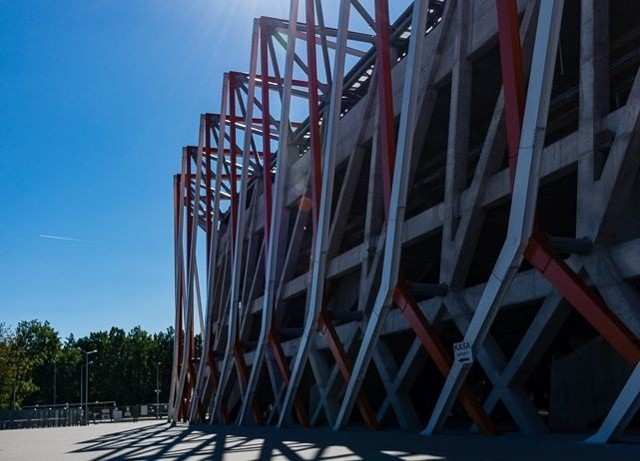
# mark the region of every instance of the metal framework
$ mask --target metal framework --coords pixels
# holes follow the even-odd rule
[[[174,177],[176,334],[169,420],[233,424],[327,425],[336,429],[362,424],[371,429],[425,427],[424,434],[441,432],[449,420],[494,435],[507,423],[525,434],[554,429],[554,395],[558,393],[556,357],[559,350],[590,369],[584,351],[603,340],[600,354],[610,355],[628,382],[608,385],[609,405],[591,412],[605,421],[589,441],[599,443],[621,437],[640,407],[640,226],[633,197],[640,189],[640,58],[639,8],[627,11],[606,0],[584,0],[565,5],[562,0],[417,0],[413,2],[341,0],[338,12],[326,12],[322,0],[291,0],[288,19],[260,18],[254,21],[248,72],[225,72],[220,111],[200,116],[198,145],[183,147],[181,173]],[[470,348],[470,355],[455,357],[454,342]]]

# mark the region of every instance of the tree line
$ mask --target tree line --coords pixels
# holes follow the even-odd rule
[[[85,364],[85,357],[78,348],[88,351],[97,350],[89,358],[89,401],[116,401],[118,405],[156,402],[156,373],[158,373],[161,403],[168,400],[173,354],[174,330],[171,326],[165,331],[151,334],[138,326],[127,332],[115,326],[108,331],[98,331],[77,339],[71,334],[64,341],[48,321],[20,321],[14,329],[0,322],[0,409],[11,409],[14,403],[16,408],[32,405],[71,404],[80,402],[80,382]]]

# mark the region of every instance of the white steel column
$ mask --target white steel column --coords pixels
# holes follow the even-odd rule
[[[236,232],[232,268],[232,272],[228,321],[228,333],[220,379],[214,401],[211,417],[212,422],[218,417],[225,389],[229,380],[234,359],[233,348],[237,338],[237,332],[239,301],[239,286],[242,276],[242,252],[244,240],[244,221],[247,192],[247,176],[251,146],[251,127],[253,123],[253,114],[259,32],[259,20],[255,18],[253,28],[249,83],[247,95],[247,102],[242,162],[242,170],[238,203]],[[269,137],[269,132],[262,135]],[[263,117],[268,117],[268,114],[263,114]],[[233,119],[230,123],[237,123]]]
[[[317,319],[322,307],[324,291],[326,259],[329,247],[328,235],[331,222],[331,210],[335,169],[335,160],[338,141],[338,127],[340,119],[341,102],[349,24],[350,0],[341,0],[338,23],[337,47],[335,57],[335,66],[328,113],[328,121],[323,154],[321,197],[316,240],[313,248],[310,290],[305,319],[304,330],[294,362],[290,382],[283,403],[278,423],[279,428],[285,423],[289,415],[300,384],[311,346],[316,334]]]
[[[539,172],[553,78],[563,6],[563,0],[541,1],[525,110],[509,220],[507,237],[478,305],[464,339],[470,343],[474,357],[478,354],[499,309],[501,302],[508,290],[511,282],[521,264],[524,251],[532,232],[539,181]],[[472,362],[461,363],[455,360],[424,434],[431,434],[441,430],[462,385],[472,366]]]
[[[414,134],[418,112],[417,103],[420,84],[420,72],[429,0],[416,0],[414,4],[409,48],[407,58],[401,115],[387,225],[382,273],[379,290],[364,335],[335,425],[333,430],[338,430],[345,426],[351,414],[375,349],[375,345],[379,336],[387,313],[392,303],[393,292],[397,283],[402,243],[402,231],[404,222],[405,208],[413,148]]]
[[[205,387],[207,382],[211,382],[212,376],[207,380],[204,373],[212,344],[213,313],[215,296],[214,290],[217,273],[217,257],[219,244],[218,240],[219,236],[218,222],[220,215],[222,164],[224,160],[224,135],[226,127],[226,100],[228,92],[228,74],[225,74],[223,79],[222,100],[219,122],[219,136],[216,145],[218,153],[216,164],[213,212],[211,219],[212,234],[208,251],[210,263],[206,279],[207,287],[207,296],[205,322],[205,328],[202,333],[203,337],[201,359],[198,372],[196,386],[193,399],[195,403],[190,410],[189,421],[194,422],[197,413],[194,408],[198,405],[205,394]],[[215,367],[215,363],[209,365]],[[216,373],[217,369],[211,372]]]
[[[190,231],[190,242],[188,258],[187,277],[185,284],[186,296],[184,328],[183,361],[177,388],[176,387],[177,396],[175,402],[174,414],[181,402],[184,387],[186,383],[186,376],[190,365],[189,362],[190,339],[193,334],[192,327],[195,283],[194,282],[196,271],[196,254],[199,206],[200,198],[200,185],[202,178],[202,168],[203,148],[206,124],[205,116],[201,115],[200,119],[199,138],[199,145],[197,153],[195,181],[195,188],[193,196],[194,209],[193,210],[193,222]],[[190,184],[191,179],[186,177],[185,184]],[[189,153],[187,153],[187,162],[191,162]],[[187,203],[187,208],[191,205]]]
[[[277,167],[273,200],[274,204],[271,219],[271,230],[268,243],[265,276],[266,280],[263,301],[261,324],[261,330],[250,376],[238,418],[238,424],[244,423],[249,405],[254,396],[264,360],[265,350],[268,344],[268,336],[272,326],[275,291],[281,268],[278,264],[279,247],[281,238],[280,234],[287,229],[281,229],[282,213],[286,203],[288,170],[289,166],[290,102],[291,102],[293,73],[298,10],[299,0],[291,0],[290,8],[285,70],[284,77],[278,147]]]

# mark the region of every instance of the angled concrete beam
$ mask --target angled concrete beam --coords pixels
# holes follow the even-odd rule
[[[423,51],[424,33],[411,34],[408,54],[406,59],[408,63],[405,75],[405,88],[402,100],[401,117],[395,159],[393,167],[393,178],[388,202],[387,223],[383,269],[379,291],[365,331],[361,346],[359,350],[334,429],[341,429],[346,425],[358,397],[367,370],[375,349],[375,344],[380,336],[381,328],[392,301],[394,289],[397,284],[402,241],[401,234],[404,221],[404,213],[408,187],[415,129],[418,112],[419,71],[421,66]],[[415,0],[413,12],[412,30],[417,31],[426,30],[426,24],[428,1]]]
[[[524,256],[524,251],[532,232],[539,181],[540,157],[544,143],[544,139],[563,6],[563,0],[551,0],[541,3],[540,9],[525,111],[508,228],[507,238],[465,336],[465,341],[470,342],[474,357],[479,352],[512,280],[516,273]],[[472,363],[455,361],[424,433],[429,434],[440,431],[471,368]]]
[[[278,423],[279,427],[285,424],[288,418],[301,381],[317,326],[317,320],[323,301],[325,276],[327,261],[329,227],[331,222],[331,209],[337,145],[338,126],[340,118],[340,105],[344,76],[350,4],[349,0],[342,0],[340,5],[336,55],[335,56],[333,84],[331,90],[329,109],[323,154],[321,197],[316,241],[313,249],[312,276],[305,319],[304,332],[300,342],[300,347],[293,363],[291,378],[282,406],[282,410]]]
[[[265,273],[265,286],[263,302],[260,334],[251,372],[239,415],[239,425],[244,423],[248,407],[254,396],[259,378],[261,373],[265,350],[267,346],[269,333],[272,328],[275,292],[280,268],[278,255],[280,254],[281,234],[287,230],[281,228],[284,213],[287,176],[290,155],[289,150],[291,95],[293,72],[298,9],[298,0],[292,0],[290,5],[289,20],[289,38],[286,51],[285,78],[282,98],[281,119],[279,138],[279,150],[281,154],[278,159],[278,171],[275,181],[274,203],[270,226],[271,230],[269,237]],[[246,310],[250,310],[248,305]]]

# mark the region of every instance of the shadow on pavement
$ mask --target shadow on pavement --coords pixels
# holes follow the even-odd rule
[[[181,424],[174,426],[163,423],[149,425],[135,429],[115,432],[80,442],[81,447],[71,452],[84,454],[94,460],[185,460],[189,459],[228,460],[325,460],[330,461],[384,460],[424,461],[429,460],[467,460],[556,459],[568,460],[627,459],[636,461],[640,459],[640,445],[619,444],[603,446],[587,445],[581,442],[582,438],[550,435],[542,436],[524,436],[518,435],[491,437],[470,434],[423,437],[418,434],[391,430],[376,432],[358,430],[335,432],[325,429],[277,429],[270,427],[247,427],[192,425]]]

